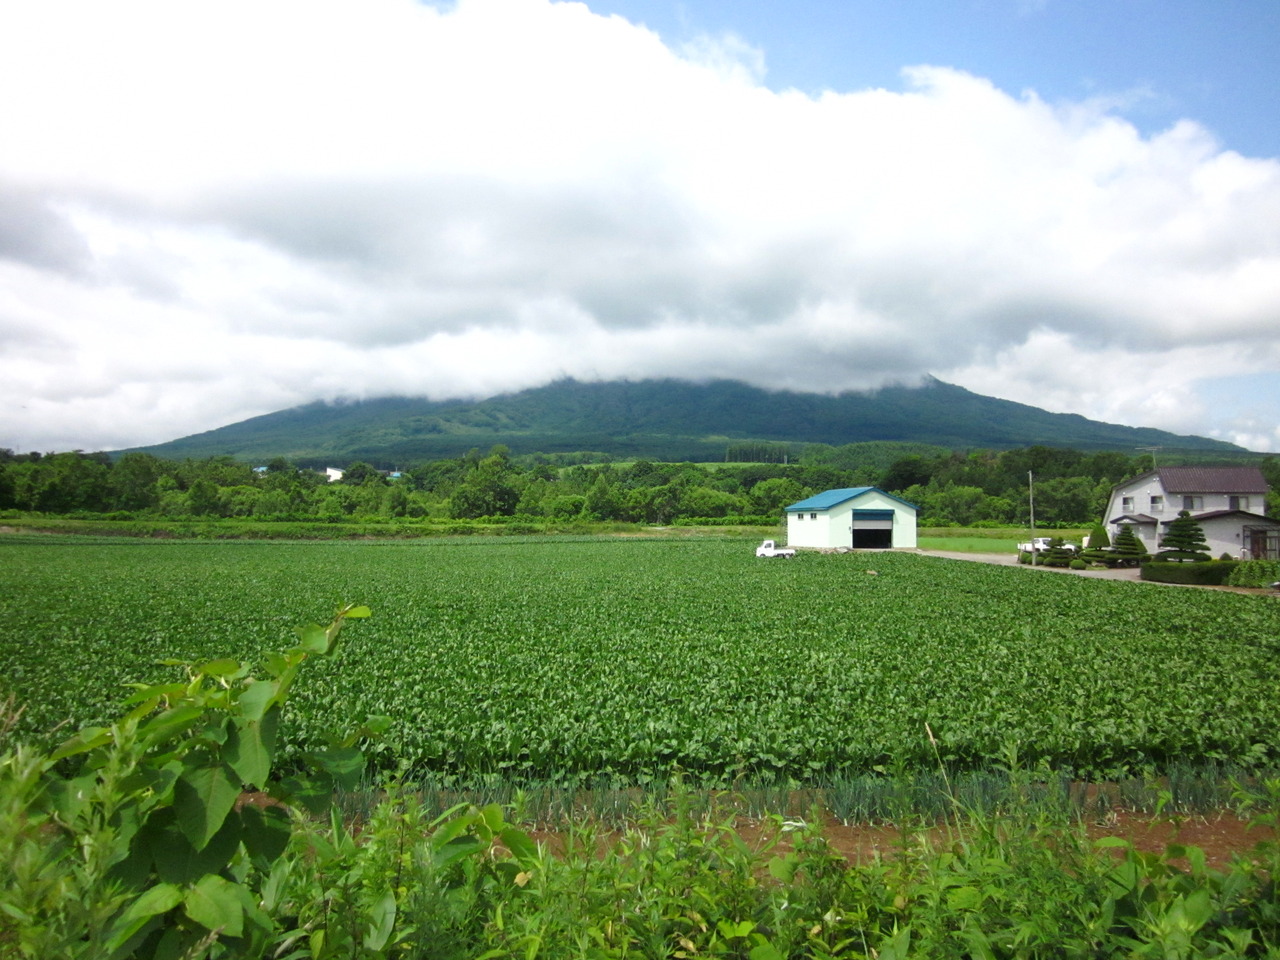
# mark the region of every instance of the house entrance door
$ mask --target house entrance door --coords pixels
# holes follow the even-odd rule
[[[1280,559],[1280,529],[1256,526],[1245,526],[1244,531],[1245,546],[1250,559]]]

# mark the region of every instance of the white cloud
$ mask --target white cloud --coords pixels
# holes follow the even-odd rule
[[[1198,377],[1280,372],[1280,163],[1235,155],[1189,120],[1147,139],[1102,100],[1057,105],[1003,92],[982,78],[930,66],[906,70],[904,91],[772,92],[761,85],[765,54],[728,35],[673,52],[651,32],[576,4],[529,0],[462,0],[451,8],[398,0],[71,1],[0,9],[0,446],[96,448],[155,442],[320,397],[409,393],[441,398],[529,387],[556,377],[720,376],[832,392],[935,374],[985,393],[1108,420],[1280,446],[1259,418],[1227,422],[1195,390]]]

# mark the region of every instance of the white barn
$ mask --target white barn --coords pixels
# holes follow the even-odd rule
[[[913,549],[917,547],[917,507],[874,487],[858,487],[826,491],[785,507],[789,547],[804,549],[875,548],[900,548]]]

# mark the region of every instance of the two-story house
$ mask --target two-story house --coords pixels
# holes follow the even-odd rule
[[[1258,467],[1166,467],[1150,471],[1113,487],[1105,516],[1108,533],[1113,540],[1123,526],[1131,526],[1148,550],[1155,553],[1171,522],[1185,509],[1201,524],[1212,556],[1226,554],[1243,559],[1274,559],[1280,557],[1280,521],[1265,516],[1268,485]]]

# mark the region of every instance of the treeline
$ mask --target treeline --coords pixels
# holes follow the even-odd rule
[[[809,446],[796,462],[704,465],[646,462],[563,465],[566,458],[533,455],[516,458],[503,446],[389,473],[362,462],[349,464],[339,482],[278,457],[259,467],[226,457],[169,461],[144,453],[127,453],[116,459],[105,453],[18,454],[0,449],[0,509],[59,515],[184,518],[250,518],[297,521],[390,518],[459,519],[520,516],[558,520],[611,520],[661,524],[694,519],[775,522],[786,505],[825,489],[875,485],[921,507],[921,522],[927,525],[1024,524],[1028,521],[1028,474],[1033,474],[1037,525],[1088,525],[1100,520],[1113,484],[1150,468],[1150,458],[1039,447],[1005,451],[913,453],[890,460],[886,445],[855,444],[845,447]],[[1280,487],[1280,465],[1269,458],[1261,464],[1273,486]]]

